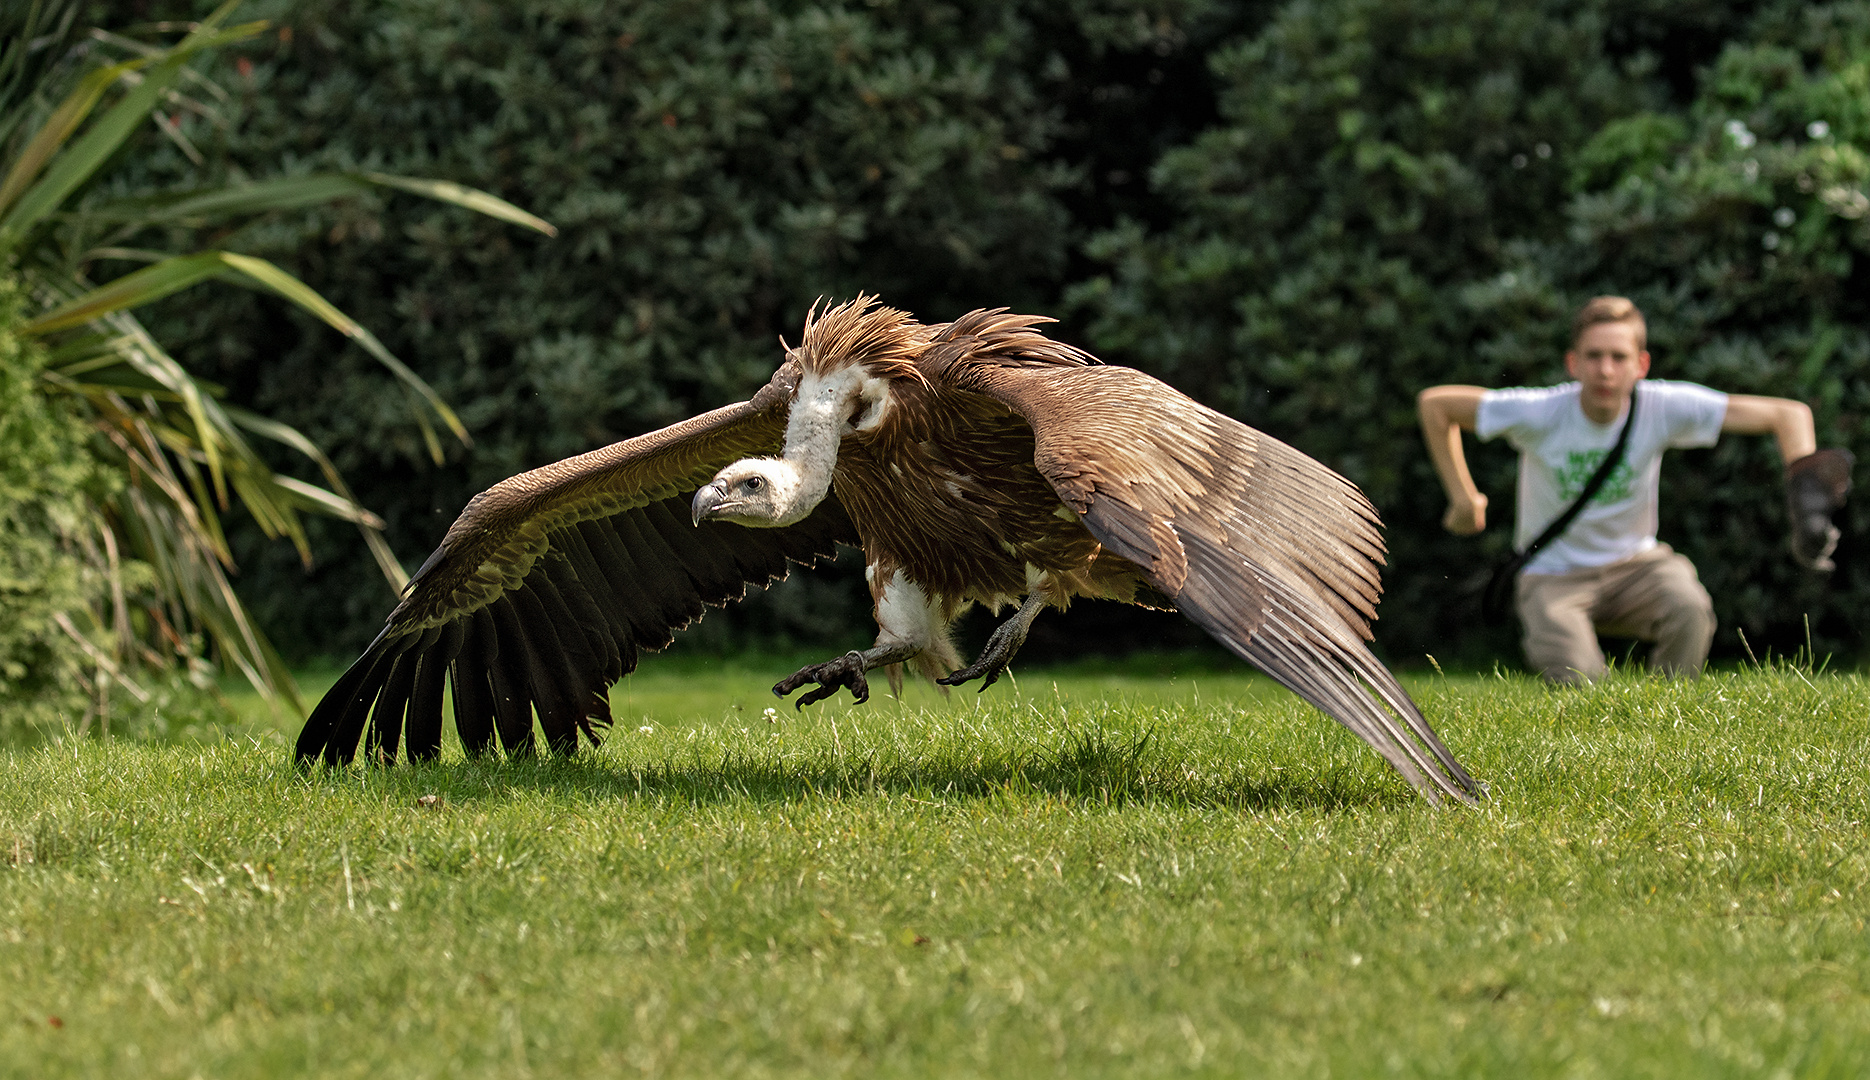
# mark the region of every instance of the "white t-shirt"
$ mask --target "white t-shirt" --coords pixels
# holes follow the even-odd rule
[[[1571,525],[1527,564],[1526,573],[1555,574],[1613,563],[1655,547],[1661,454],[1665,449],[1710,446],[1717,442],[1727,407],[1727,395],[1690,382],[1644,379],[1637,384],[1638,414],[1621,462]],[[1522,551],[1576,499],[1618,438],[1624,417],[1604,426],[1592,422],[1582,412],[1578,382],[1549,387],[1496,390],[1484,393],[1478,406],[1476,434],[1485,441],[1502,435],[1520,452],[1515,549]]]

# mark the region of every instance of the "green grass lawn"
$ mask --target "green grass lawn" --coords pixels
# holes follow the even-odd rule
[[[1780,668],[1717,674],[1691,685],[1622,678],[1586,691],[1550,692],[1521,677],[1415,677],[1409,685],[1444,738],[1494,793],[1482,809],[1430,809],[1360,743],[1265,680],[1232,671],[1159,678],[1145,666],[1040,675],[943,700],[927,689],[796,715],[765,692],[786,665],[652,661],[615,693],[619,725],[603,750],[568,761],[436,765],[301,775],[288,764],[289,727],[250,707],[251,730],[167,746],[77,739],[0,755],[0,1076],[1144,1075],[1859,1076],[1870,1070],[1870,938],[1866,934],[1870,684]]]

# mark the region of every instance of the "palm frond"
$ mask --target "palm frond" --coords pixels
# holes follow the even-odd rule
[[[242,673],[263,693],[301,707],[289,673],[243,607],[230,582],[234,564],[221,517],[237,502],[269,538],[288,540],[308,565],[313,557],[303,515],[318,514],[355,523],[390,585],[399,591],[408,579],[382,535],[383,522],[358,503],[327,454],[290,425],[222,403],[219,388],[193,375],[154,339],[133,311],[213,279],[277,295],[315,315],[370,354],[402,386],[433,461],[444,460],[438,426],[466,445],[467,428],[436,391],[367,329],[287,270],[261,257],[223,249],[176,253],[134,247],[136,237],[156,227],[194,227],[300,208],[385,189],[414,193],[554,236],[551,224],[491,194],[445,181],[360,171],[301,176],[107,200],[80,200],[80,194],[160,102],[177,102],[183,79],[224,98],[188,66],[205,51],[256,34],[264,22],[222,28],[238,0],[229,0],[166,47],[96,30],[78,46],[133,54],[86,71],[54,105],[47,87],[69,34],[74,0],[33,0],[27,19],[0,13],[0,27],[56,25],[59,33],[38,54],[16,42],[0,42],[0,145],[17,147],[0,167],[0,265],[12,265],[41,307],[15,331],[46,345],[43,392],[79,402],[98,433],[96,454],[123,482],[96,502],[93,527],[78,540],[110,582],[108,609],[84,613],[96,639],[115,642],[116,654],[98,663],[99,682],[142,663],[194,657],[199,633],[211,641],[222,663]],[[274,473],[252,440],[258,438],[286,447],[313,463],[324,486]],[[131,602],[123,574],[131,563],[147,566],[155,581],[154,600]],[[109,259],[148,264],[99,284],[86,270]]]
[[[0,183],[0,190],[24,189],[0,216],[0,257],[17,247],[32,227],[54,211],[99,169],[145,119],[188,61],[203,50],[249,37],[266,27],[263,21],[219,31],[218,24],[239,0],[229,0],[178,44],[155,55],[124,61],[88,75],[28,145],[28,151]],[[72,135],[95,108],[106,87],[143,68],[137,83],[73,140]]]

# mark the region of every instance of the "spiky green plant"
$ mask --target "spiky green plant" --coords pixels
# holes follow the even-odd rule
[[[301,708],[290,674],[245,610],[231,583],[232,558],[221,519],[236,501],[270,537],[287,539],[310,561],[303,514],[324,514],[353,522],[362,530],[385,576],[398,588],[407,579],[381,537],[381,522],[355,500],[330,460],[309,438],[287,425],[224,403],[145,330],[132,310],[210,279],[275,294],[312,313],[362,347],[396,378],[432,457],[443,457],[441,428],[466,443],[464,425],[428,384],[389,352],[376,337],[286,270],[264,259],[221,247],[180,253],[137,246],[156,229],[239,224],[261,215],[390,188],[449,202],[551,235],[553,226],[489,194],[450,183],[369,172],[330,173],[106,198],[93,182],[134,136],[152,122],[193,157],[192,147],[164,110],[185,109],[212,116],[217,87],[189,67],[206,52],[259,33],[265,22],[225,25],[238,0],[230,0],[197,24],[159,26],[148,39],[74,27],[76,0],[31,0],[0,10],[0,272],[17,281],[30,311],[11,332],[44,348],[39,391],[76,407],[95,429],[90,451],[121,481],[87,503],[89,512],[62,542],[92,564],[104,586],[86,611],[69,612],[61,625],[94,664],[101,705],[113,684],[134,690],[134,670],[200,662],[204,649],[266,694]],[[256,438],[287,446],[317,466],[324,487],[273,472],[256,448]],[[145,266],[104,280],[98,269],[128,262]],[[136,565],[147,589],[126,587],[126,565]]]

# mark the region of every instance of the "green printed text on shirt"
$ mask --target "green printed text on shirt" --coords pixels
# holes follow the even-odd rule
[[[1567,452],[1565,465],[1557,472],[1562,499],[1576,499],[1609,452],[1605,449]],[[1634,475],[1628,458],[1618,463],[1591,501],[1599,505],[1609,504],[1629,497],[1633,491]]]

